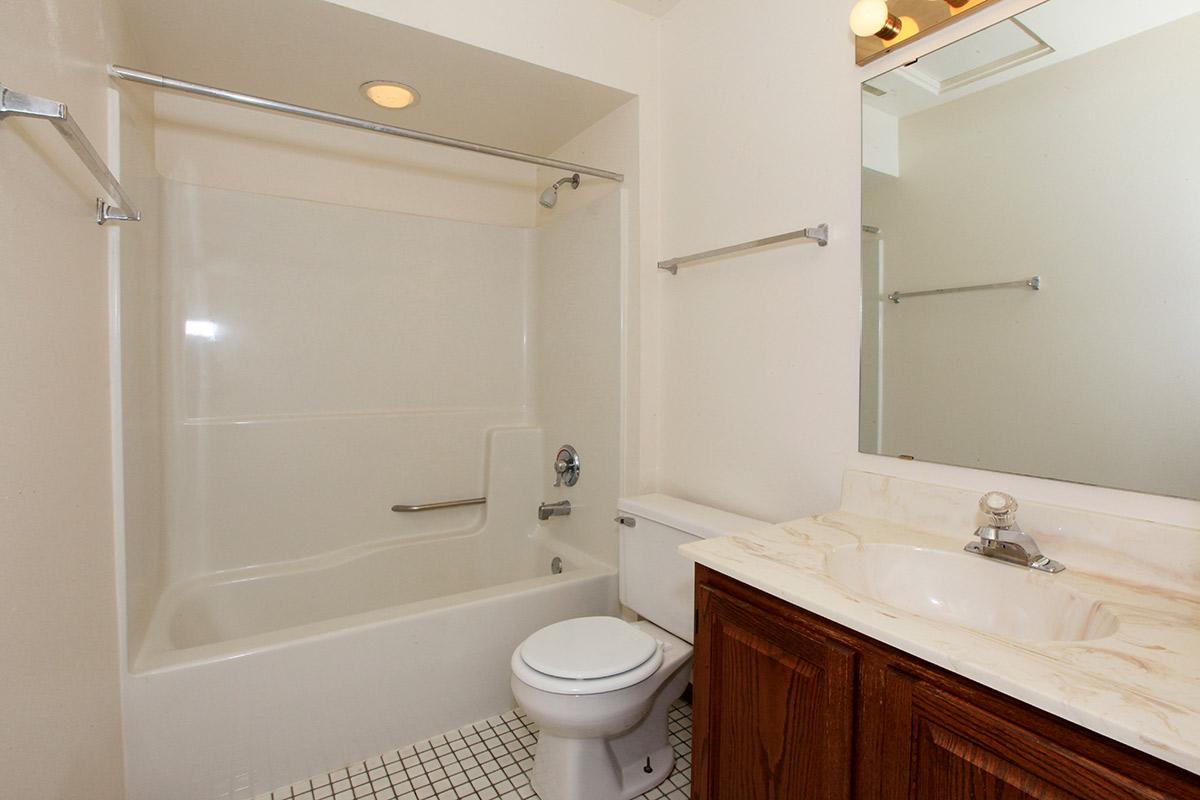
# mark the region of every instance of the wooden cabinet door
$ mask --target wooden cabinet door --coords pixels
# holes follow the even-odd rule
[[[884,719],[885,753],[883,769],[883,800],[1165,800],[1184,797],[1167,784],[1172,782],[1154,776],[1145,781],[1126,770],[1118,771],[1110,750],[1094,749],[1093,745],[1068,733],[1037,723],[1023,725],[1017,716],[992,714],[974,702],[913,677],[900,668],[888,669]]]
[[[849,800],[851,788],[856,652],[810,628],[796,623],[713,587],[698,583],[694,676],[694,731],[693,800]]]

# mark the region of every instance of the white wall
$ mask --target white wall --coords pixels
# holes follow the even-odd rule
[[[111,114],[118,115],[122,182],[138,201],[144,222],[117,228],[118,248],[109,266],[111,302],[110,334],[110,371],[113,394],[113,436],[115,481],[114,498],[117,539],[119,601],[126,626],[124,654],[131,660],[140,646],[164,582],[163,449],[159,344],[161,340],[160,207],[160,182],[154,160],[153,106],[147,94],[110,89]]]
[[[572,495],[579,509],[570,521],[550,521],[591,552],[615,564],[612,530],[621,467],[620,446],[623,249],[622,197],[638,199],[639,104],[632,100],[550,155],[627,172],[625,185],[585,176],[580,191],[564,189],[553,212],[540,209],[535,197],[559,172],[318,125],[159,93],[155,98],[157,167],[164,176],[164,352],[169,512],[164,560],[168,583],[215,569],[291,558],[429,527],[432,519],[395,515],[390,504],[483,494],[482,433],[495,425],[547,423],[549,436],[587,449],[588,479]],[[215,342],[182,334],[186,319],[211,321],[221,327]],[[439,513],[439,531],[468,525],[481,511],[468,509]],[[573,387],[553,376],[571,374]]]
[[[541,344],[539,422],[546,428],[548,447],[570,442],[580,449],[586,471],[577,489],[548,489],[547,500],[571,499],[576,509],[570,518],[549,521],[571,540],[608,563],[617,564],[616,505],[619,495],[638,492],[641,417],[636,413],[642,386],[641,362],[636,346],[641,328],[640,275],[629,265],[643,226],[639,217],[642,178],[638,144],[640,105],[636,98],[606,116],[552,154],[554,158],[604,167],[625,174],[623,184],[584,176],[578,190],[562,189],[555,209],[539,209],[539,340]],[[538,186],[546,186],[563,175],[560,171],[539,168]]]
[[[621,193],[611,190],[584,207],[568,208],[561,201],[537,233],[537,277],[538,407],[536,419],[545,432],[546,453],[543,471],[545,501],[571,500],[572,514],[542,523],[549,530],[614,567],[617,562],[615,514],[620,484],[621,249]],[[572,444],[580,454],[582,469],[578,484],[553,488],[553,453],[562,444]]]
[[[408,533],[457,529],[481,515],[479,507],[419,516],[395,514],[390,505],[483,496],[485,435],[488,428],[529,422],[529,363],[533,356],[525,327],[532,311],[533,233],[528,229],[475,224],[164,182],[163,211],[164,324],[163,346],[167,440],[168,576],[171,581],[214,570],[291,559]],[[187,320],[216,323],[215,339],[184,335]]]
[[[853,43],[847,24],[849,0],[824,0],[803,5],[779,0],[729,4],[706,0],[685,0],[662,19],[663,168],[662,257],[735,242],[825,221],[832,225],[832,242],[824,251],[803,244],[697,268],[663,285],[661,438],[661,489],[765,518],[785,519],[836,507],[841,473],[847,464],[872,471],[976,489],[1004,488],[1030,500],[1075,505],[1178,524],[1200,526],[1200,503],[857,454],[860,182],[860,82],[978,28],[1034,5],[1032,0],[1003,1],[861,70],[853,65]]]
[[[538,204],[529,202],[537,170],[534,166],[413,141],[382,137],[372,132],[348,129],[182,95],[155,93],[157,167],[162,176],[181,182],[340,205],[510,226],[533,226]],[[130,87],[130,92],[149,93],[146,88]]]
[[[899,147],[899,118],[864,104],[862,108],[862,150],[863,166],[883,174],[896,176],[900,174]]]
[[[119,668],[110,467],[106,252],[111,234],[94,223],[96,185],[77,157],[45,121],[9,119],[0,124],[0,337],[6,344],[0,351],[0,557],[0,714],[0,794],[32,800],[87,797],[112,800],[123,796],[118,672]],[[53,3],[6,3],[0,34],[4,85],[64,102],[101,153],[106,150],[107,86],[104,64],[115,56],[129,57],[120,27],[100,0],[64,0]]]
[[[841,473],[857,437],[858,252],[857,193],[859,167],[858,94],[846,3],[763,0],[738,4],[685,0],[664,17],[662,32],[663,172],[662,257],[684,254],[828,222],[833,233],[828,248],[798,243],[657,276],[662,291],[661,491],[758,517],[782,520],[837,506]]]
[[[622,400],[623,438],[623,493],[632,494],[654,490],[658,482],[660,392],[660,285],[654,266],[659,257],[660,129],[660,20],[609,0],[509,0],[501,4],[488,0],[458,0],[453,3],[433,3],[422,0],[330,0],[342,5],[626,91],[636,96],[636,132],[632,157],[636,159],[637,180],[626,183],[630,213],[623,305],[625,313],[623,332],[630,344],[625,351],[625,377]],[[627,157],[601,147],[594,162],[601,166],[621,162]],[[559,154],[578,152],[572,147],[592,140],[587,133],[560,149]],[[590,130],[601,129],[603,121]]]
[[[1192,267],[1200,226],[1194,211],[1200,203],[1200,160],[1191,144],[1199,117],[1180,97],[1200,90],[1200,68],[1191,44],[1200,33],[1199,14],[901,120],[901,178],[875,181],[865,195],[866,216],[885,229],[888,292],[1042,276],[1043,291],[1005,291],[884,303],[884,452],[952,464],[972,465],[1181,496],[1200,497],[1200,430],[1188,422],[1200,399],[1200,323],[1192,308],[1200,292],[1200,274]]]

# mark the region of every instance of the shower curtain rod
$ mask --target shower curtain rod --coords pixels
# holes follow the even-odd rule
[[[330,123],[507,159],[620,182],[624,180],[623,174],[555,159],[547,158],[386,124],[228,90],[180,80],[116,65],[109,65],[109,73],[114,77],[150,85],[158,88],[173,90],[266,110],[284,113]]]

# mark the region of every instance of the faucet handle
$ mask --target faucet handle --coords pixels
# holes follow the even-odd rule
[[[1016,500],[1011,495],[997,491],[992,491],[984,494],[979,501],[980,510],[986,515],[994,528],[1008,528],[1015,524],[1018,505]]]
[[[581,461],[578,453],[570,444],[563,444],[556,454],[554,465],[555,478],[554,487],[565,485],[572,488],[578,482],[581,469]]]

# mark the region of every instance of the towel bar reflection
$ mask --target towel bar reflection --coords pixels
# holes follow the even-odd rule
[[[805,239],[815,242],[822,247],[828,245],[828,225],[822,224],[815,227],[810,227],[761,239],[746,242],[658,262],[658,269],[665,270],[676,276],[678,268],[696,262],[799,239]]]
[[[394,505],[390,508],[393,512],[404,513],[417,512],[465,506],[486,504],[487,500],[486,497],[475,498],[431,503],[411,505]]]
[[[1028,288],[1035,291],[1041,290],[1041,276],[1034,276],[1027,279],[1015,281],[928,290],[908,292],[893,292],[887,296],[894,304],[898,304],[902,298],[906,298],[964,292],[1004,288]]]
[[[53,125],[107,193],[119,205],[112,205],[101,198],[97,199],[96,222],[101,225],[109,221],[140,221],[141,215],[133,201],[101,158],[69,112],[65,104],[43,98],[14,91],[0,84],[0,120],[12,116],[47,120]]]

